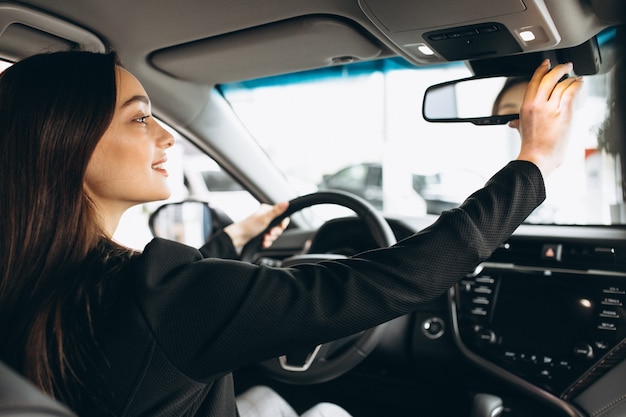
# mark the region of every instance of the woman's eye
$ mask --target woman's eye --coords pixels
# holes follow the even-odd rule
[[[150,116],[144,116],[140,117],[134,120],[142,124],[145,124],[147,120]]]

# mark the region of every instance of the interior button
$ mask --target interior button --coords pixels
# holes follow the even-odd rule
[[[445,328],[445,324],[443,320],[437,317],[433,317],[425,320],[422,324],[422,331],[425,336],[431,339],[436,339],[440,337],[444,334]]]
[[[497,339],[495,334],[492,330],[484,328],[479,328],[476,333],[478,340],[481,342],[489,344],[495,344]]]
[[[577,357],[585,359],[592,359],[594,356],[593,348],[588,344],[582,343],[583,344],[578,344],[574,349],[574,355]]]
[[[484,297],[474,297],[472,301],[474,304],[489,305],[490,301],[488,298]]]
[[[604,309],[599,314],[600,317],[607,318],[619,319],[620,318],[619,314],[616,310]]]
[[[471,310],[471,314],[476,315],[484,316],[487,315],[487,311],[484,308],[480,307],[476,307]]]
[[[601,322],[597,327],[599,330],[616,331],[617,329],[616,325],[613,323],[605,322]]]
[[[542,250],[542,259],[554,260],[560,262],[562,257],[563,244],[544,244]]]
[[[618,306],[622,306],[622,303],[620,299],[614,298],[606,297],[602,300],[601,304],[605,305]]]
[[[490,294],[492,293],[492,289],[488,287],[484,286],[478,286],[474,288],[474,292],[477,293],[486,294]]]
[[[479,283],[489,284],[493,284],[495,279],[489,276],[480,276],[475,278],[475,281]]]
[[[603,289],[603,293],[608,294],[617,294],[621,295],[625,294],[625,291],[619,287],[613,286],[611,286],[611,287]]]
[[[532,364],[537,364],[537,355],[533,354],[522,353],[521,355],[520,353],[520,360],[527,363]]]
[[[552,375],[550,371],[546,369],[542,369],[539,373],[539,375],[541,378],[548,379],[548,380],[552,378]]]

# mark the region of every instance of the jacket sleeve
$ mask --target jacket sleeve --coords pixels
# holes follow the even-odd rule
[[[212,235],[209,239],[199,250],[203,257],[207,258],[216,257],[226,259],[238,259],[238,254],[229,236],[222,229],[216,233]]]
[[[306,348],[367,329],[414,310],[421,304],[439,296],[491,254],[545,198],[543,180],[537,167],[528,162],[514,161],[507,165],[480,190],[471,195],[459,208],[445,212],[429,227],[389,248],[371,250],[344,260],[329,261],[290,268],[274,268],[221,259],[204,259],[199,252],[172,242],[157,240],[147,246],[137,267],[137,297],[146,320],[159,344],[172,362],[190,377],[200,380],[297,349]]]

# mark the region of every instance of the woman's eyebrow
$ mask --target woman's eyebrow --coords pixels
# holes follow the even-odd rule
[[[147,105],[150,105],[150,101],[148,97],[143,95],[135,95],[124,102],[121,107],[123,108],[137,101],[144,103]]]

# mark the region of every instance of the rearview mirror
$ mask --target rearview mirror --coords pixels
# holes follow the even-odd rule
[[[468,122],[478,125],[491,125],[504,124],[519,118],[519,111],[529,78],[525,77],[473,77],[434,85],[428,88],[425,93],[422,109],[424,119],[430,122]]]

